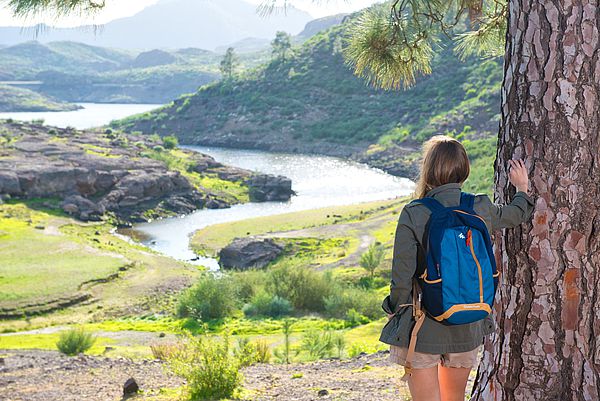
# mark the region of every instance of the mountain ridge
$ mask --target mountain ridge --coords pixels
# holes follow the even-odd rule
[[[29,33],[24,34],[21,27],[0,27],[0,44],[9,45],[32,39],[45,43],[55,41],[75,41],[97,46],[147,50],[156,48],[171,49],[186,47],[197,47],[211,50],[247,37],[272,38],[277,30],[284,30],[292,34],[300,32],[309,21],[313,20],[310,14],[292,7],[288,8],[284,16],[276,14],[264,19],[257,14],[255,6],[242,0],[162,0],[129,17],[120,18],[104,24],[99,30],[93,26],[84,26],[73,28],[53,28],[43,24],[39,26],[26,29]]]

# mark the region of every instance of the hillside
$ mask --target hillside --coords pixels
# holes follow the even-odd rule
[[[419,79],[415,87],[405,91],[383,91],[369,87],[346,66],[342,53],[343,40],[348,22],[316,35],[294,51],[294,55],[283,61],[275,60],[235,80],[223,81],[200,88],[195,94],[182,97],[161,109],[121,121],[114,125],[130,131],[176,135],[185,143],[296,152],[307,152],[354,157],[402,176],[414,171],[414,153],[420,143],[435,133],[464,134],[463,138],[473,140],[495,136],[499,106],[499,93],[502,71],[500,60],[462,62],[448,50],[442,50],[435,60],[432,75]],[[399,153],[406,156],[405,160],[397,163]]]
[[[0,43],[6,45],[14,44],[35,38],[43,42],[60,41],[76,41],[98,46],[138,49],[196,47],[211,50],[247,37],[271,39],[279,29],[296,35],[312,17],[307,13],[290,6],[285,13],[280,13],[267,17],[262,17],[257,14],[255,5],[242,0],[161,0],[132,16],[115,20],[105,24],[98,30],[92,27],[58,28],[43,26],[39,29],[40,34],[36,36],[36,29],[23,30],[18,27],[0,27]]]
[[[21,112],[56,111],[62,111],[77,110],[80,106],[59,101],[27,89],[4,85],[0,85],[0,112],[16,111]]]

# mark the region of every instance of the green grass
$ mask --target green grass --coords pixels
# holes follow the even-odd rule
[[[81,283],[90,280],[100,279],[118,271],[126,262],[122,258],[97,252],[91,252],[66,236],[47,233],[40,228],[53,225],[52,216],[27,209],[24,205],[0,205],[0,253],[2,257],[0,289],[0,305],[18,304],[35,300],[42,301],[73,294],[78,291]]]
[[[163,162],[169,169],[178,171],[187,178],[197,188],[203,190],[208,190],[219,195],[233,203],[240,203],[249,202],[249,188],[242,182],[235,182],[220,179],[217,174],[211,173],[200,174],[191,170],[193,163],[191,156],[193,153],[179,149],[173,149],[169,150],[165,149],[163,150],[148,150],[142,153],[145,156]]]
[[[57,350],[56,344],[60,337],[60,332],[49,334],[26,334],[4,335],[0,336],[0,349],[36,349]],[[112,346],[115,342],[115,340],[104,337],[97,337],[94,345],[85,353],[92,355],[99,355],[104,352],[106,346]]]
[[[334,221],[342,222],[358,221],[369,213],[386,213],[386,209],[397,207],[407,201],[403,199],[377,201],[343,206],[335,206],[263,217],[252,218],[229,223],[212,225],[195,232],[191,242],[192,247],[206,252],[215,252],[230,243],[234,238],[273,232],[287,231],[334,224]],[[335,214],[342,217],[334,217]]]

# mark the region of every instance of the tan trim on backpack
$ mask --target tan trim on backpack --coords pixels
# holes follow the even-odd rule
[[[436,321],[441,321],[447,319],[455,313],[465,311],[483,310],[490,314],[492,313],[491,308],[488,304],[484,303],[474,303],[470,304],[461,304],[455,305],[450,308],[444,313],[441,315],[433,317]]]

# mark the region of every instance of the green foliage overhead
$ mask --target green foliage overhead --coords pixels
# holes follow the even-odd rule
[[[506,3],[499,0],[397,0],[372,7],[354,20],[345,54],[348,62],[354,67],[355,73],[374,85],[386,89],[393,89],[415,85],[417,74],[430,74],[431,64],[440,34],[444,34],[452,40],[456,50],[463,58],[474,54],[485,55],[499,55],[503,46],[503,37],[506,27],[507,8]],[[468,27],[465,32],[463,24],[466,20]]]
[[[73,14],[91,14],[97,12],[105,6],[105,0],[8,0],[4,0],[16,16],[30,16],[40,14],[43,12],[51,12],[58,16]]]

